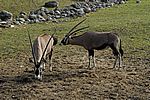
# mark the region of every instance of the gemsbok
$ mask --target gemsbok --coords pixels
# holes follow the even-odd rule
[[[80,35],[76,36],[75,37],[76,33],[77,32],[86,28],[87,28],[89,27],[85,27],[78,29],[74,30],[75,28],[85,21],[85,19],[83,20],[73,27],[63,39],[62,38],[61,44],[66,45],[70,44],[73,45],[78,45],[84,47],[87,51],[88,49],[89,63],[88,67],[91,68],[96,66],[95,64],[94,51],[95,50],[101,50],[106,48],[109,47],[111,48],[115,57],[115,61],[113,67],[114,69],[116,66],[117,60],[119,60],[119,67],[121,67],[121,62],[123,54],[123,51],[121,47],[121,40],[115,33],[111,32],[86,32]],[[93,66],[91,67],[91,63],[90,62],[92,56],[93,62]]]
[[[49,63],[50,71],[52,71],[51,60],[53,50],[53,46],[57,44],[57,39],[58,38],[54,37],[54,34],[50,35],[46,34],[43,34],[39,36],[34,40],[33,45],[32,46],[32,42],[29,32],[28,33],[29,38],[30,42],[30,45],[32,50],[33,62],[34,64],[35,78],[38,79],[42,80],[42,73],[45,68],[46,60],[48,56],[49,58]]]

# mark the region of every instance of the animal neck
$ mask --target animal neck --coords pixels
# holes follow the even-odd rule
[[[77,45],[82,46],[83,44],[83,40],[79,37],[81,36],[77,36],[69,38],[69,44],[73,45]]]

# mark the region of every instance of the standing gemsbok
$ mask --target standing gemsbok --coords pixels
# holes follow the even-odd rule
[[[33,61],[33,62],[35,66],[34,70],[35,72],[35,78],[43,80],[42,79],[42,72],[45,68],[46,58],[49,57],[49,63],[50,71],[52,71],[51,60],[53,48],[53,46],[57,44],[57,38],[56,38],[53,36],[54,34],[51,35],[45,34],[38,36],[34,41],[32,46],[32,43],[31,38],[29,34],[29,31],[28,34],[29,38],[32,51]]]
[[[86,32],[80,35],[76,36],[75,37],[76,32],[77,32],[83,29],[88,28],[86,27],[85,27],[78,29],[74,31],[73,31],[77,26],[85,21],[84,19],[83,21],[82,21],[73,27],[63,39],[62,38],[61,44],[66,45],[70,44],[74,45],[78,45],[84,47],[87,51],[88,49],[89,61],[89,68],[91,68],[90,60],[92,56],[93,62],[93,67],[95,67],[94,50],[101,50],[106,48],[109,47],[111,48],[115,57],[115,62],[113,67],[115,67],[118,59],[119,61],[119,67],[121,66],[121,62],[123,54],[123,51],[121,47],[121,40],[115,33],[109,32]]]

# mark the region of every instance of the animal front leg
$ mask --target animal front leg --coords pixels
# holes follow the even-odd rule
[[[122,67],[122,59],[120,54],[119,57],[119,68]]]
[[[51,61],[52,56],[52,50],[49,56],[49,70],[52,71],[52,64],[51,66],[52,60]]]
[[[96,67],[95,58],[93,55],[92,59],[93,57],[93,68],[95,68]]]

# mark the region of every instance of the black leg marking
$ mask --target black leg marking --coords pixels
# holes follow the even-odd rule
[[[89,56],[95,57],[94,56],[94,50],[88,50]]]

